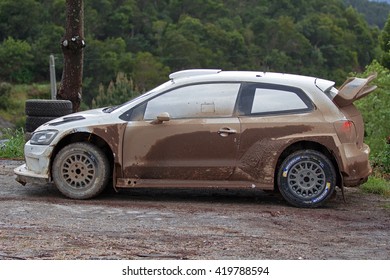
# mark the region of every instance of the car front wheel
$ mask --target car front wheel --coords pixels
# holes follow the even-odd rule
[[[335,169],[331,161],[322,153],[312,150],[304,150],[295,152],[284,159],[279,169],[278,176],[278,183],[279,189],[286,201],[295,206],[308,208],[317,207],[324,204],[331,196],[335,189],[336,181],[336,174]]]
[[[90,143],[74,143],[66,146],[59,151],[54,160],[52,168],[52,174],[53,180],[59,191],[69,198],[78,199],[87,199],[96,196],[102,192],[107,185],[110,174],[110,166],[106,156],[104,154],[98,147]]]

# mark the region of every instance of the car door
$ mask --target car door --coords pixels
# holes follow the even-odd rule
[[[274,167],[283,148],[290,140],[290,136],[298,135],[310,131],[311,127],[307,120],[312,121],[307,115],[309,112],[313,111],[314,107],[310,100],[302,90],[295,88],[269,84],[253,83],[249,83],[242,86],[238,108],[240,116],[241,128],[241,132],[240,145],[238,153],[238,170],[245,174],[254,181],[258,181],[264,186],[269,185],[273,187],[274,177]]]
[[[142,113],[140,120],[129,121],[124,135],[123,158],[123,169],[125,178],[194,180],[227,180],[232,173],[235,166],[240,134],[240,124],[238,118],[233,115],[236,101],[240,86],[240,83],[211,83],[184,86],[166,92],[140,105],[134,110]]]

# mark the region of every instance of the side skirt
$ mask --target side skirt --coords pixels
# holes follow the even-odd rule
[[[239,188],[254,189],[256,188],[262,190],[273,190],[275,186],[271,185],[260,185],[255,182],[243,181],[212,181],[190,180],[170,180],[150,179],[128,178],[117,178],[116,183],[116,188],[151,188],[155,187],[172,188],[179,188],[183,187],[194,188]]]

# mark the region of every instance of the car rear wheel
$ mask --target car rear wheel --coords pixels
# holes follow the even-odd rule
[[[87,199],[96,196],[102,192],[107,185],[110,174],[110,166],[106,156],[104,154],[99,148],[92,144],[88,143],[73,143],[63,148],[56,156],[53,163],[52,170],[53,181],[61,193],[70,198],[77,199]]]
[[[278,183],[279,189],[286,201],[295,206],[311,208],[323,205],[331,196],[335,189],[336,181],[336,174],[335,169],[331,161],[322,153],[312,150],[304,150],[295,152],[283,160],[278,172]]]

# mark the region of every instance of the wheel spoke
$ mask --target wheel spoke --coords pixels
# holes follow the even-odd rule
[[[297,163],[291,167],[288,177],[288,185],[294,194],[299,197],[306,198],[314,196],[318,194],[325,186],[325,174],[323,168],[315,162],[308,160]]]
[[[77,189],[86,187],[92,183],[96,175],[96,167],[91,159],[87,156],[83,154],[74,154],[69,156],[64,161],[62,167],[62,173],[64,178],[69,185],[73,188]]]

